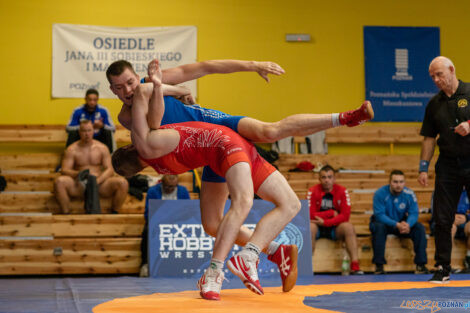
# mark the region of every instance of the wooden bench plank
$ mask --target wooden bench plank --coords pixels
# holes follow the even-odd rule
[[[39,154],[4,154],[0,155],[0,168],[3,172],[3,170],[47,170],[52,171],[60,164],[61,160],[61,155],[56,153],[41,153]]]
[[[51,143],[66,142],[67,136],[65,129],[65,125],[0,125],[0,142],[31,143]],[[114,134],[116,142],[120,144],[126,144],[130,143],[130,136],[129,131],[118,125]]]
[[[369,203],[372,205],[374,193],[373,192],[369,193],[361,193],[349,191],[350,198],[352,203]],[[433,190],[432,188],[426,189],[420,188],[416,188],[418,189],[413,189],[417,198],[419,204],[427,206],[426,205],[430,204],[431,195]]]
[[[41,191],[54,192],[54,183],[55,179],[61,175],[60,173],[5,173],[3,175],[7,182],[7,186],[5,191]],[[189,192],[193,192],[193,185],[192,178],[191,174],[187,175],[183,175],[179,185],[185,186]]]
[[[0,213],[47,213],[60,214],[62,213],[56,200],[52,193],[41,194],[31,193],[0,193]],[[128,195],[122,207],[118,213],[125,214],[141,214],[144,212],[145,204],[145,193],[144,195],[144,200],[139,200],[129,195]],[[85,214],[84,205],[83,200],[77,199],[72,199],[70,206],[70,214]],[[111,213],[111,208],[112,202],[111,198],[101,198],[100,203],[103,214]],[[199,199],[199,193],[190,193],[191,199]]]
[[[124,237],[141,236],[144,224],[144,218],[142,214],[94,214],[92,215],[54,215],[0,216],[0,236],[10,236],[25,237],[36,236],[40,237],[44,236],[65,237]]]
[[[54,180],[61,174],[57,173],[37,174],[32,174],[20,173],[18,174],[3,174],[6,180],[7,184],[5,191],[47,191],[51,192],[54,188]]]
[[[138,273],[141,261],[141,252],[140,248],[141,238],[98,238],[82,239],[78,238],[46,240],[0,240],[0,275],[51,274],[125,274]]]
[[[389,272],[406,271],[415,271],[415,265],[413,262],[414,254],[411,239],[400,239],[397,237],[388,237],[386,243],[385,256],[387,263],[384,267],[385,271]],[[334,272],[340,272],[345,249],[340,241],[334,241],[322,238],[317,240],[315,252],[313,256],[313,268],[315,273]],[[370,272],[375,270],[375,266],[372,262],[373,254],[371,236],[367,237],[357,237],[360,267],[364,271]],[[464,241],[455,239],[451,262],[453,268],[463,268],[462,264],[466,251],[466,246]],[[433,258],[435,249],[434,242],[434,237],[427,240],[427,251],[428,261],[427,265],[430,269],[434,267],[434,262]]]
[[[369,190],[364,188],[364,193],[358,191],[362,191],[359,189],[352,190],[348,190],[351,197],[355,197],[356,201],[359,199],[370,199],[370,203],[372,203],[372,199],[374,194],[374,189]],[[434,189],[433,187],[423,187],[419,188],[413,188],[413,190],[417,196],[418,200],[422,198],[424,202],[428,202]],[[299,188],[293,188],[294,192],[298,195],[299,199],[306,199],[307,193],[307,189],[305,188],[297,189]]]
[[[336,179],[336,183],[345,187],[349,190],[356,189],[377,189],[385,185],[388,185],[389,183],[388,179],[376,178],[367,179],[357,178],[352,179],[350,178],[340,178]],[[306,180],[288,180],[289,185],[294,189],[307,189],[319,183],[318,181]],[[416,180],[406,180],[406,186],[412,189],[421,188],[423,187]],[[434,185],[434,180],[430,179],[429,181],[429,185]]]
[[[409,126],[375,125],[368,124],[353,128],[341,127],[334,128],[326,130],[326,143],[411,143],[416,144],[422,142],[422,138],[419,134],[420,129],[420,125],[413,125]],[[66,138],[65,125],[24,125],[15,124],[11,125],[0,125],[0,140],[4,142],[65,142]],[[125,143],[130,142],[129,132],[120,125],[117,125],[115,136],[117,142]]]
[[[287,171],[296,167],[299,162],[308,161],[315,165],[319,163],[324,164],[322,165],[328,164],[332,166],[336,169],[342,168],[346,169],[369,170],[384,170],[388,173],[393,169],[400,169],[404,171],[406,175],[412,174],[415,175],[418,170],[419,156],[415,155],[332,155],[306,154],[299,155],[286,154],[281,154],[279,159],[276,164],[281,172]],[[437,158],[434,157],[430,165],[430,172],[434,173],[434,165]]]
[[[338,127],[326,130],[326,142],[330,144],[333,143],[383,143],[387,144],[392,143],[420,144],[424,138],[419,134],[421,126],[419,125],[403,126],[404,125],[396,126],[389,125],[385,126],[378,126],[369,124],[352,128],[342,127]]]
[[[337,180],[346,179],[346,180],[355,179],[361,179],[365,180],[370,179],[382,179],[388,184],[390,172],[380,173],[348,173],[336,172],[335,176]],[[313,182],[315,184],[319,183],[319,172],[281,172],[288,181],[300,181],[304,180]],[[409,182],[417,181],[418,176],[418,172],[407,172],[406,175],[406,181]],[[430,172],[428,176],[431,180],[435,178],[434,172]]]
[[[62,213],[56,200],[52,193],[43,194],[27,193],[23,194],[7,193],[0,193],[0,213],[51,213],[58,214]],[[122,208],[119,213],[136,213],[134,214],[143,213],[145,205],[145,200],[140,200],[128,195]],[[85,214],[84,205],[83,200],[75,199],[71,201],[70,208],[70,214]],[[101,198],[100,202],[102,213],[111,213],[111,208],[112,202],[111,198]]]

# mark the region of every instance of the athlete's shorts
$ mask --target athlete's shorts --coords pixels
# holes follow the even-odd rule
[[[222,177],[216,174],[209,166],[206,166],[203,168],[202,181],[218,183],[224,183],[226,182],[225,178]]]
[[[240,120],[246,116],[225,116],[223,117],[205,117],[205,121],[213,124],[222,125],[230,128],[234,131],[238,133],[238,125]],[[202,181],[218,183],[225,183],[226,179],[216,174],[209,166],[205,166],[203,170]]]
[[[316,236],[316,239],[323,238],[325,238],[333,240],[337,240],[336,233],[336,228],[335,226],[331,227],[325,227],[319,226],[318,229]]]
[[[248,148],[244,149],[240,147],[227,151],[224,159],[218,164],[218,168],[220,172],[225,176],[225,174],[230,167],[240,162],[246,162],[250,164],[253,183],[255,194],[260,186],[267,178],[271,174],[277,170],[263,158],[259,155],[254,145],[248,143],[245,145],[240,145]],[[240,138],[238,139],[241,141],[244,139]],[[232,140],[234,139],[232,136]]]

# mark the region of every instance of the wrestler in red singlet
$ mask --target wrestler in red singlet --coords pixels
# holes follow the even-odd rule
[[[164,174],[180,174],[192,169],[204,166],[210,166],[213,171],[220,176],[225,177],[225,173],[230,167],[239,162],[246,162],[250,164],[254,188],[255,193],[268,176],[276,170],[273,166],[266,161],[258,154],[254,145],[243,138],[232,130],[224,126],[211,124],[202,122],[183,122],[185,123],[169,124],[160,127],[163,129],[174,129],[178,131],[180,135],[180,140],[178,146],[170,153],[164,156],[153,159],[148,159],[140,158],[159,173]]]

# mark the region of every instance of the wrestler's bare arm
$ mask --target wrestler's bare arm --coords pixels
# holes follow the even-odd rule
[[[131,107],[127,106],[128,105],[123,104],[120,112],[118,115],[118,120],[122,126],[124,126],[126,129],[131,130],[132,122]]]
[[[191,93],[190,89],[184,86],[180,86],[176,85],[176,86],[166,84],[162,84],[161,89],[162,87],[163,96],[173,96],[177,97],[184,96],[192,94]]]
[[[163,75],[162,79],[162,83],[174,85],[199,78],[209,74],[223,74],[247,71],[256,72],[264,79],[269,82],[268,74],[279,75],[284,74],[285,71],[277,64],[273,62],[243,61],[239,60],[211,60],[207,61],[199,62],[191,64],[187,64],[173,68],[166,69],[162,70]],[[156,60],[150,62],[150,64]]]
[[[188,87],[182,86],[175,86],[164,84],[162,84],[162,88],[163,96],[173,96],[178,97],[192,95]],[[131,108],[127,105],[123,105],[119,114],[118,115],[118,120],[126,129],[131,130],[132,122],[131,112]]]
[[[142,84],[136,88],[134,95],[134,102],[132,108],[132,118],[131,139],[141,156],[145,158],[156,158],[164,155],[174,150],[179,142],[179,135],[177,131],[169,129],[160,129],[152,130],[149,125],[147,118],[149,111],[149,104],[153,106],[159,106],[164,108],[163,96],[160,88],[153,88],[153,84]],[[158,114],[159,108],[151,108],[156,113],[152,120],[152,128],[158,128],[160,125],[162,114]]]
[[[101,173],[97,178],[97,182],[98,184],[102,184],[105,180],[113,176],[114,172],[111,161],[111,155],[107,147],[103,145],[103,146],[100,145],[99,147],[102,158],[102,166],[103,170]]]

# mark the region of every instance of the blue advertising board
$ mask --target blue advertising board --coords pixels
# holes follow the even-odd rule
[[[149,204],[149,269],[151,277],[190,277],[199,278],[209,265],[213,247],[214,239],[205,233],[201,224],[199,200],[158,200],[150,199]],[[296,244],[299,249],[298,267],[299,275],[312,275],[312,260],[309,213],[307,200],[301,200],[302,208],[298,215],[288,224],[275,240],[283,244]],[[254,200],[253,206],[244,224],[247,228],[254,229],[261,218],[275,206],[271,203],[263,200]],[[260,277],[279,277],[279,271],[276,265],[268,260],[265,254],[261,254],[258,272]],[[235,245],[227,259],[239,251],[240,247]],[[229,279],[235,277],[228,270],[225,276]],[[225,207],[225,213],[229,209],[230,203],[228,200]]]
[[[426,104],[438,90],[430,78],[428,70],[430,61],[440,54],[440,36],[438,27],[387,27],[365,26],[364,31],[366,97],[373,105],[375,113],[374,121],[422,121]]]

